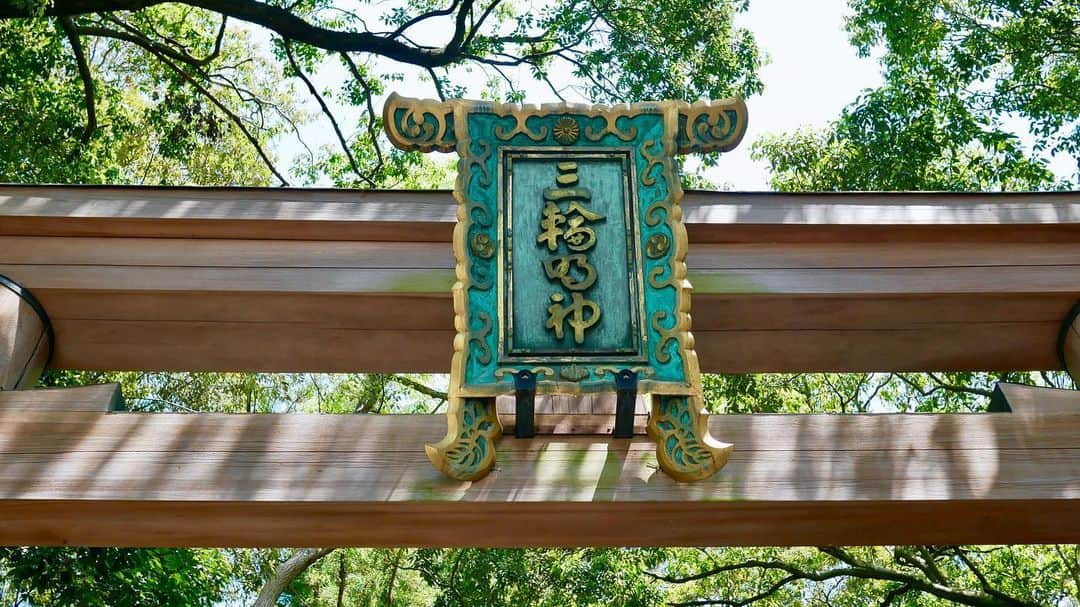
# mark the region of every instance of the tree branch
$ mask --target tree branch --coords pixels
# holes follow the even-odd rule
[[[454,0],[448,8],[435,10],[420,14],[408,20],[398,27],[391,35],[392,38],[402,35],[406,30],[419,23],[428,19],[440,16],[447,16],[453,13],[458,6],[459,0]]]
[[[455,29],[448,43],[443,48],[422,46],[406,43],[400,35],[377,34],[367,31],[358,32],[334,30],[311,23],[281,7],[254,0],[182,0],[182,4],[207,10],[269,29],[283,37],[329,51],[344,53],[356,52],[377,54],[393,60],[422,67],[440,67],[459,62],[462,58],[463,42],[468,31],[467,24],[474,0],[462,0],[455,19]],[[120,11],[135,11],[165,3],[165,0],[56,0],[44,11],[47,16],[72,16],[93,13],[106,13]],[[14,0],[0,0],[0,18],[34,17],[25,6]]]
[[[75,31],[80,35],[109,38],[128,42],[147,50],[170,58],[176,61],[187,64],[193,67],[203,67],[206,62],[174,48],[157,42],[139,33],[132,27],[118,20],[112,20],[129,31],[123,31],[101,26],[78,26]]]
[[[883,598],[880,607],[891,607],[894,601],[913,589],[907,584],[893,587]]]
[[[982,592],[974,592],[928,581],[920,578],[883,568],[861,561],[840,547],[822,547],[818,549],[828,555],[851,567],[847,575],[864,579],[875,579],[898,582],[912,587],[912,589],[963,605],[974,607],[1039,607],[1036,603],[1024,601],[1003,595],[999,596]]]
[[[823,547],[818,549],[840,562],[841,566],[819,571],[806,571],[785,562],[752,560],[716,567],[697,574],[681,577],[644,571],[646,575],[655,579],[675,584],[691,582],[726,572],[751,569],[778,570],[788,574],[761,593],[742,599],[718,598],[702,599],[670,604],[679,607],[718,605],[729,607],[743,607],[776,593],[786,585],[798,580],[821,582],[844,577],[892,582],[899,584],[887,594],[881,607],[886,607],[901,596],[914,590],[969,607],[1036,607],[1036,604],[1017,599],[1000,592],[976,592],[932,582],[920,577],[885,568],[860,560],[842,548],[836,547]]]
[[[391,381],[407,387],[427,396],[444,400],[448,400],[448,393],[431,388],[421,383],[404,376],[396,374],[390,374],[388,377]]]
[[[304,548],[296,551],[289,559],[278,565],[273,576],[264,584],[251,607],[277,607],[280,594],[313,564],[333,551],[333,548]]]
[[[730,600],[726,599],[705,599],[680,602],[669,602],[668,605],[672,607],[690,607],[714,605],[721,605],[727,607],[744,607],[773,595],[788,584],[799,579],[799,575],[790,575],[771,585],[768,589],[750,597],[743,599]]]
[[[84,89],[85,104],[87,115],[87,122],[80,140],[80,144],[85,145],[89,143],[97,126],[95,90],[93,79],[77,29],[71,18],[66,16],[57,19],[67,38],[76,60],[77,67]]]
[[[968,556],[966,552],[962,548],[956,547],[952,551],[972,574],[975,576],[984,592],[1000,599],[1006,604],[1014,604],[1021,605],[1023,602],[997,589],[991,584],[986,576]]]
[[[167,2],[169,0],[61,0],[54,2],[50,2],[44,13],[45,16],[74,16],[102,12],[125,11],[135,11]],[[0,0],[0,18],[20,18],[37,16],[27,4],[12,0]]]
[[[376,154],[377,160],[376,166],[372,169],[376,173],[380,171],[384,164],[384,159],[382,151],[378,141],[379,129],[376,121],[378,115],[374,109],[373,100],[374,93],[366,79],[360,72],[358,67],[347,53],[341,53],[343,58],[357,82],[365,90],[365,100],[367,107],[367,113],[368,117],[367,126],[368,133],[371,144]],[[367,180],[375,187],[374,181],[370,179]]]
[[[282,44],[291,67],[296,74],[304,83],[319,105],[323,113],[329,120],[353,172],[360,178],[368,182],[374,188],[376,184],[366,175],[362,173],[335,117],[322,96],[317,90],[309,78],[305,74],[296,60],[292,50],[291,42],[286,39]]]
[[[748,560],[743,562],[727,565],[719,566],[693,575],[682,577],[659,574],[646,570],[642,572],[650,578],[674,584],[681,584],[696,581],[722,573],[754,568],[763,569],[780,570],[790,573],[802,573],[801,571],[786,563],[774,561]]]
[[[500,2],[500,0],[493,0],[475,21],[470,28],[468,33],[461,44],[464,47],[468,47],[485,21],[495,8]]]
[[[261,145],[243,122],[241,118],[229,109],[208,90],[199,83],[196,79],[166,57],[147,47],[143,47],[154,55],[163,63],[169,67],[183,79],[188,82],[201,94],[228,116],[240,130],[272,173],[276,176],[283,186],[287,186],[288,182],[275,166]]]
[[[925,389],[920,386],[911,379],[904,373],[896,373],[896,376],[909,386],[923,396],[930,396],[937,392],[942,390],[950,392],[971,394],[990,398],[993,391],[976,388],[972,388],[967,386],[948,384],[931,373],[926,373],[937,385],[930,389]]]
[[[446,101],[446,96],[441,83],[438,78],[433,68],[426,68],[431,78],[433,83],[436,90],[437,95],[441,101]]]

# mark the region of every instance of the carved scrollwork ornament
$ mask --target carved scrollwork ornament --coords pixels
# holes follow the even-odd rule
[[[478,232],[471,238],[470,245],[473,253],[482,258],[489,259],[495,254],[495,245],[489,234],[485,232]]]
[[[686,396],[654,395],[652,409],[647,428],[648,435],[656,442],[656,455],[663,470],[678,481],[689,482],[705,479],[716,473],[727,461],[733,449],[733,445],[718,441],[711,437],[708,428],[708,417],[696,401],[696,397]]]
[[[678,322],[674,322],[673,326],[665,328],[662,323],[669,314],[665,311],[662,310],[655,312],[651,320],[651,328],[659,334],[659,339],[655,346],[655,357],[658,362],[663,363],[667,363],[671,361],[671,354],[666,350],[669,343],[678,341],[679,327]]]
[[[662,257],[667,253],[670,248],[670,240],[665,234],[657,233],[649,237],[646,242],[646,255],[650,258],[654,259]]]
[[[561,377],[572,382],[578,382],[588,377],[590,373],[587,368],[576,364],[571,364],[560,369],[560,377]]]
[[[446,475],[458,480],[469,481],[484,478],[493,466],[495,461],[495,444],[503,432],[497,415],[494,398],[469,398],[467,399],[455,399],[448,414],[449,426],[448,436],[439,443],[426,445],[425,450],[430,461]]]
[[[492,329],[493,324],[489,315],[483,311],[479,311],[476,316],[480,323],[480,328],[473,331],[470,335],[469,341],[474,347],[473,355],[478,363],[482,365],[486,365],[490,363],[492,358],[491,351],[486,340]]]
[[[555,371],[550,367],[538,366],[540,367],[524,368],[520,368],[502,367],[495,371],[494,375],[498,379],[502,379],[508,375],[512,376],[523,370],[529,371],[539,377],[542,376],[552,377],[555,375]]]

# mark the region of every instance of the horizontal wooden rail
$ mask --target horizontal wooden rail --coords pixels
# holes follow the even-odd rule
[[[692,484],[677,484],[658,471],[651,442],[588,436],[501,440],[497,468],[483,481],[462,484],[443,477],[426,461],[421,444],[443,434],[444,419],[432,416],[196,415],[36,411],[8,408],[12,392],[0,395],[0,544],[164,546],[470,546],[765,545],[1080,542],[1080,412],[970,414],[966,415],[720,416],[711,419],[712,434],[737,446],[727,466],[712,479]]]
[[[28,288],[44,305],[58,336],[53,366],[87,369],[446,372],[453,335],[449,289],[454,279],[449,241],[454,214],[450,193],[323,190],[1,186],[0,191],[0,271]],[[1056,341],[1061,322],[1080,295],[1080,193],[985,194],[859,193],[854,194],[686,193],[685,212],[692,243],[688,261],[694,289],[693,328],[703,369],[712,372],[1057,369]]]
[[[184,188],[133,186],[52,186],[0,185],[0,234],[179,237],[184,238],[236,238],[318,240],[359,240],[449,243],[455,217],[454,202],[450,191],[366,190],[262,188]],[[882,236],[920,240],[943,232],[960,239],[1024,239],[1072,241],[1080,228],[1080,192],[1010,193],[938,193],[910,192],[818,193],[718,192],[690,190],[683,196],[684,219],[693,242],[753,242],[780,241],[831,242],[840,234],[843,240],[875,241]]]

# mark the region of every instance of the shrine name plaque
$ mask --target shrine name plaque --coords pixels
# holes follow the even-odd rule
[[[621,406],[643,392],[653,397],[647,431],[657,444],[657,460],[664,471],[682,482],[706,478],[723,466],[732,448],[709,437],[703,405],[700,374],[690,327],[690,285],[686,278],[687,239],[680,204],[682,194],[675,157],[679,153],[725,151],[737,145],[746,128],[746,108],[738,98],[708,103],[659,102],[607,107],[560,104],[527,106],[460,100],[440,102],[391,96],[385,105],[384,120],[390,141],[403,150],[458,152],[459,159],[456,185],[457,219],[454,236],[457,281],[453,288],[456,336],[451,364],[447,436],[426,450],[434,465],[452,478],[475,481],[487,474],[495,463],[495,445],[502,433],[494,397],[509,393],[517,395],[517,434],[529,436],[534,394],[618,393]],[[616,418],[616,437],[623,420]]]

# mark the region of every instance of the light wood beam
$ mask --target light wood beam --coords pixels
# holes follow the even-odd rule
[[[43,371],[51,353],[53,336],[48,317],[40,304],[25,287],[0,273],[0,392],[33,387]]]
[[[115,383],[59,388],[43,388],[27,390],[0,391],[0,410],[29,411],[107,412],[124,410],[125,406],[120,385]]]
[[[454,209],[448,192],[364,192],[317,190],[1,186],[0,191],[0,270],[33,289],[53,320],[59,339],[54,364],[60,368],[158,370],[340,371],[445,372],[453,338],[449,289],[454,279],[449,241]],[[751,194],[690,192],[685,203],[692,244],[688,262],[694,289],[693,329],[703,369],[712,372],[1057,369],[1055,346],[1059,325],[1080,291],[1080,193],[996,194]]]
[[[1039,387],[1003,382],[999,382],[995,387],[991,399],[990,410],[996,412],[1009,412],[1029,414],[1064,413],[1080,414],[1080,390]]]
[[[999,382],[995,387],[991,399],[990,410],[998,412],[1041,413],[1080,413],[1080,390],[1030,386],[1004,382]],[[1076,303],[1065,317],[1060,327],[1057,343],[1058,357],[1061,368],[1068,372],[1075,386],[1080,387],[1080,307],[1080,303]]]
[[[436,416],[364,416],[57,413],[0,409],[0,544],[70,545],[345,546],[813,545],[837,544],[1080,542],[1080,414],[1058,413],[935,415],[715,416],[711,421],[712,434],[738,445],[727,466],[712,479],[692,484],[675,483],[657,470],[651,442],[586,436],[501,440],[497,468],[483,482],[461,483],[444,478],[427,463],[421,445],[442,435],[445,420]]]
[[[401,241],[450,243],[455,216],[451,191],[347,190],[270,188],[202,188],[125,186],[40,186],[0,185],[0,235],[118,236]],[[1080,192],[1001,193],[934,193],[906,192],[828,193],[714,192],[690,190],[683,196],[684,218],[692,242],[830,242],[856,239],[873,243],[881,238],[926,240],[928,233],[947,233],[955,240],[992,238],[1009,240],[1038,238],[1070,242],[1080,231]]]
[[[1058,342],[1058,353],[1061,365],[1070,375],[1075,385],[1080,388],[1080,302],[1077,302],[1065,318],[1060,330]]]

